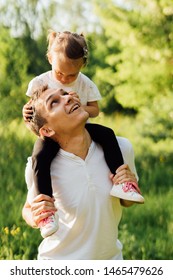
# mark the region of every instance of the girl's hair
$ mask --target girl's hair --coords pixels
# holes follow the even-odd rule
[[[51,51],[53,51],[63,53],[69,58],[72,59],[76,59],[83,58],[84,64],[85,65],[87,64],[88,56],[88,47],[84,36],[81,32],[81,34],[73,33],[68,31],[60,32],[56,32],[52,30],[49,30],[47,39],[48,41],[47,57],[49,59]]]

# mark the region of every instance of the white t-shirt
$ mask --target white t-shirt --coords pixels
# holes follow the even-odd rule
[[[51,175],[53,190],[53,195],[55,199],[55,204],[58,210],[57,213],[59,217],[59,228],[56,233],[44,239],[39,246],[38,255],[38,259],[43,260],[47,259],[58,260],[100,260],[122,259],[122,245],[118,238],[118,227],[122,214],[122,208],[119,199],[114,197],[110,196],[110,192],[112,184],[109,178],[109,169],[105,161],[103,151],[100,145],[92,142],[86,158],[83,160],[71,153],[65,151],[61,149],[52,162],[51,167]],[[134,155],[131,143],[126,138],[118,137],[118,141],[123,155],[124,162],[128,164],[131,170],[137,177],[134,161]],[[32,176],[32,165],[31,158],[29,158],[26,169],[26,180],[30,195],[32,192],[33,179]]]
[[[42,86],[47,84],[49,88],[53,88],[62,89],[68,92],[72,91],[76,92],[79,96],[82,105],[87,105],[87,102],[97,101],[101,99],[101,96],[99,91],[97,87],[87,76],[80,72],[76,80],[73,82],[69,84],[63,84],[53,78],[52,73],[52,71],[48,71],[36,77],[30,81],[26,94],[26,95],[31,97],[33,92],[38,86]]]

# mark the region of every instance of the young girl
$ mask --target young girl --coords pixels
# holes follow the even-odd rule
[[[86,76],[79,71],[87,64],[88,54],[88,49],[86,41],[83,34],[72,33],[67,31],[63,32],[58,32],[50,31],[48,37],[48,43],[47,58],[52,67],[52,70],[35,77],[29,84],[26,95],[31,97],[34,90],[40,86],[46,85],[50,88],[61,88],[72,94],[76,92],[84,109],[88,112],[90,117],[96,117],[99,113],[98,101],[102,98],[95,84]],[[48,195],[52,197],[52,189],[50,173],[50,166],[53,159],[59,150],[59,145],[49,138],[41,139],[39,137],[34,146],[32,157],[34,176],[34,183],[38,192]],[[124,164],[123,158],[116,138],[113,131],[109,128],[96,124],[87,123],[86,127],[93,140],[101,145],[104,151],[105,159],[113,175],[119,167]],[[140,190],[136,184],[129,182],[125,182],[120,185],[118,181],[116,186],[115,184],[111,191],[111,195],[124,199],[134,201],[139,203],[143,203],[144,199],[140,194]],[[43,238],[53,233],[57,230],[58,226],[57,220],[52,212],[52,216],[40,222],[40,226],[41,234]],[[24,120],[27,120],[32,117],[32,109],[27,102],[23,109]]]

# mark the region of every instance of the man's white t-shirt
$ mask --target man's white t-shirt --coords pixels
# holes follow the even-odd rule
[[[48,88],[61,89],[62,89],[68,92],[72,91],[76,92],[79,96],[81,104],[83,105],[87,105],[87,102],[91,102],[100,100],[101,96],[99,91],[97,87],[87,76],[80,72],[76,80],[73,82],[69,84],[63,84],[58,81],[58,80],[54,79],[52,75],[52,71],[48,71],[36,77],[30,81],[26,94],[26,95],[31,97],[34,90],[39,86],[48,85]]]
[[[38,259],[43,260],[47,259],[58,260],[101,260],[122,259],[122,245],[118,238],[118,227],[122,214],[122,208],[119,199],[114,197],[110,196],[110,192],[112,184],[109,178],[109,169],[105,161],[103,151],[100,145],[92,142],[85,160],[82,159],[73,154],[60,149],[57,155],[52,162],[51,167],[51,175],[53,190],[53,195],[55,199],[55,204],[58,210],[57,214],[59,218],[59,228],[56,233],[44,239],[41,243],[38,250]],[[132,172],[137,176],[134,161],[134,155],[132,146],[128,139],[117,137],[120,148],[123,154],[124,162],[128,164]],[[32,194],[33,184],[32,161],[29,157],[26,169],[26,180],[28,188],[28,202]]]

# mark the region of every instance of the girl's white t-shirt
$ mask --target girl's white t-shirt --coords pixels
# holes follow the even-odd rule
[[[87,76],[80,72],[76,80],[70,84],[63,84],[53,78],[52,71],[48,71],[36,77],[30,81],[26,94],[27,96],[31,97],[35,89],[39,86],[48,85],[48,88],[62,89],[68,92],[72,91],[76,92],[79,96],[81,104],[86,106],[88,102],[97,101],[101,99],[101,95],[97,87]]]

